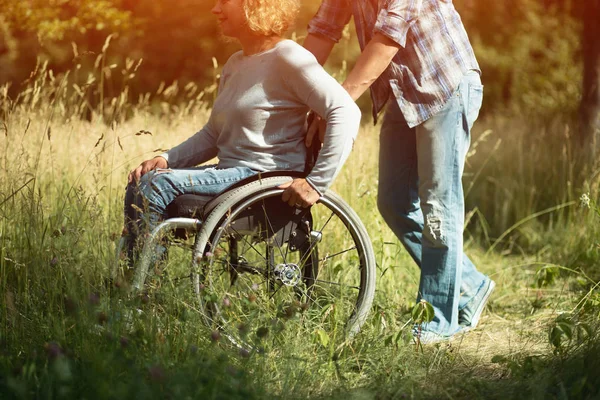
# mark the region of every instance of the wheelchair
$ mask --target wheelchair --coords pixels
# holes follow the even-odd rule
[[[190,310],[197,308],[203,322],[238,347],[252,346],[251,341],[266,335],[290,321],[312,332],[319,331],[343,340],[355,335],[366,320],[374,298],[376,271],[374,252],[367,231],[356,213],[331,189],[310,208],[291,207],[281,199],[283,190],[276,187],[304,174],[278,171],[258,174],[242,180],[215,197],[192,195],[181,195],[168,206],[168,216],[146,237],[133,277],[131,292],[141,294],[151,286],[156,290],[165,290],[183,281],[191,282]],[[156,285],[152,265],[156,258],[154,249],[168,238],[173,243],[187,240],[186,254],[177,260],[168,255],[164,271],[177,268],[182,276],[169,276],[166,283]],[[121,241],[117,254],[123,250]]]

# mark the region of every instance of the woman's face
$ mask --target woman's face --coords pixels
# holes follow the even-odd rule
[[[211,12],[216,15],[223,33],[226,36],[237,38],[244,32],[247,26],[245,14],[243,10],[243,0],[217,0],[217,1]]]

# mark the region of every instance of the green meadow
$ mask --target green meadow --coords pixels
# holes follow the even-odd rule
[[[123,196],[128,172],[141,162],[181,142],[199,130],[208,119],[222,64],[237,47],[221,40],[208,2],[189,0],[143,2],[135,0],[20,1],[0,0],[0,399],[368,399],[600,399],[600,165],[597,159],[597,140],[584,141],[579,115],[585,88],[582,84],[591,47],[581,43],[593,1],[529,0],[494,2],[455,0],[482,68],[485,90],[483,111],[474,127],[463,180],[466,202],[465,251],[480,269],[497,283],[478,328],[446,343],[423,346],[414,343],[410,328],[422,319],[416,299],[420,271],[377,212],[378,131],[371,121],[368,96],[359,100],[364,120],[353,151],[332,188],[355,210],[366,227],[375,252],[377,282],[373,307],[361,331],[350,340],[324,324],[331,310],[323,310],[323,324],[306,324],[303,312],[272,315],[273,329],[251,331],[245,335],[255,346],[240,349],[204,322],[186,279],[175,287],[173,276],[157,274],[144,291],[132,295],[131,278],[117,261],[117,246],[123,226]],[[325,68],[341,82],[359,52],[352,28],[348,28]],[[319,1],[304,0],[293,40],[303,41],[305,23],[317,10]],[[170,264],[185,275],[190,263],[189,253],[177,248]]]
[[[475,126],[464,181],[467,202],[466,253],[498,284],[478,328],[448,343],[417,347],[409,334],[420,272],[376,211],[378,128],[365,121],[353,152],[333,187],[356,211],[368,230],[377,258],[377,287],[373,308],[362,331],[350,341],[335,341],[317,328],[305,329],[294,320],[282,319],[280,329],[256,338],[261,350],[238,350],[202,322],[196,307],[177,296],[130,295],[128,278],[109,279],[122,226],[122,202],[127,172],[139,162],[185,139],[202,126],[211,111],[204,99],[213,88],[169,86],[135,100],[128,97],[127,86],[110,101],[90,103],[91,92],[84,87],[68,87],[68,74],[60,78],[40,64],[16,98],[10,98],[6,86],[0,94],[2,121],[0,128],[0,398],[351,398],[355,399],[420,398],[594,398],[600,395],[600,339],[598,335],[600,261],[598,199],[598,170],[583,162],[569,139],[573,129],[558,119],[533,119],[507,112],[487,113]],[[111,65],[109,71],[134,74],[137,64]],[[92,118],[79,117],[87,110]]]

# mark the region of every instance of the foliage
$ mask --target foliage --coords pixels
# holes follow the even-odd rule
[[[132,97],[157,90],[162,83],[170,84],[177,80],[182,87],[191,81],[202,88],[213,80],[213,57],[221,66],[238,46],[221,40],[211,9],[214,3],[194,0],[159,1],[119,0],[55,0],[51,1],[33,0],[20,1],[0,0],[0,83],[13,82],[11,96],[19,92],[18,84],[25,80],[39,61],[49,61],[49,67],[59,74],[80,63],[83,76],[93,69],[94,56],[99,53],[107,37],[113,34],[113,42],[107,62],[121,64],[127,59],[144,61],[139,73],[129,84]],[[575,110],[581,92],[580,25],[573,13],[565,12],[571,6],[549,6],[547,1],[533,0],[494,3],[457,0],[456,5],[464,20],[482,68],[486,91],[484,111],[508,107],[528,113],[552,115],[558,112],[568,115]],[[327,63],[327,69],[341,79],[358,54],[358,43],[347,35],[337,47]],[[301,41],[309,18],[317,11],[319,1],[304,1],[298,23],[294,30],[294,37]],[[78,49],[79,58],[74,61],[73,47]],[[368,109],[366,100],[362,105]]]
[[[545,2],[534,0],[499,2],[478,2],[474,4],[466,0],[457,3],[457,8],[463,11],[465,21],[483,72],[483,80],[486,87],[485,108],[509,107],[512,112],[543,115],[572,115],[577,109],[581,95],[582,66],[580,60],[581,24],[573,15],[563,8],[549,5]]]
[[[25,33],[35,34],[41,42],[52,41],[61,41],[67,37],[77,37],[77,35],[84,35],[90,30],[113,32],[124,32],[132,29],[132,23],[131,12],[123,8],[123,0],[29,0],[17,1],[3,0],[0,4],[2,13],[11,24],[10,28]]]

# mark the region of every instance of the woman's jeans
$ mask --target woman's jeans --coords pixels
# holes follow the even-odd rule
[[[151,171],[142,176],[138,183],[129,184],[126,191],[124,204],[125,225],[128,236],[128,258],[131,263],[137,258],[135,252],[143,243],[137,243],[156,227],[165,216],[167,206],[177,197],[184,194],[190,194],[214,196],[241,180],[257,173],[248,167],[241,167],[220,169],[213,166],[204,166],[184,169],[159,169]],[[164,251],[164,247],[156,250],[159,254]]]
[[[395,100],[390,99],[381,130],[380,144],[378,208],[387,223],[422,270],[417,301],[423,299],[432,304],[435,312],[434,320],[425,326],[425,330],[446,336],[452,335],[459,330],[458,319],[459,312],[484,284],[486,277],[477,270],[469,258],[463,253],[464,201],[463,189],[461,180],[467,152],[470,145],[470,130],[481,108],[483,89],[479,75],[476,71],[469,71],[463,78],[457,90],[440,111],[423,123],[413,128],[409,128]]]

